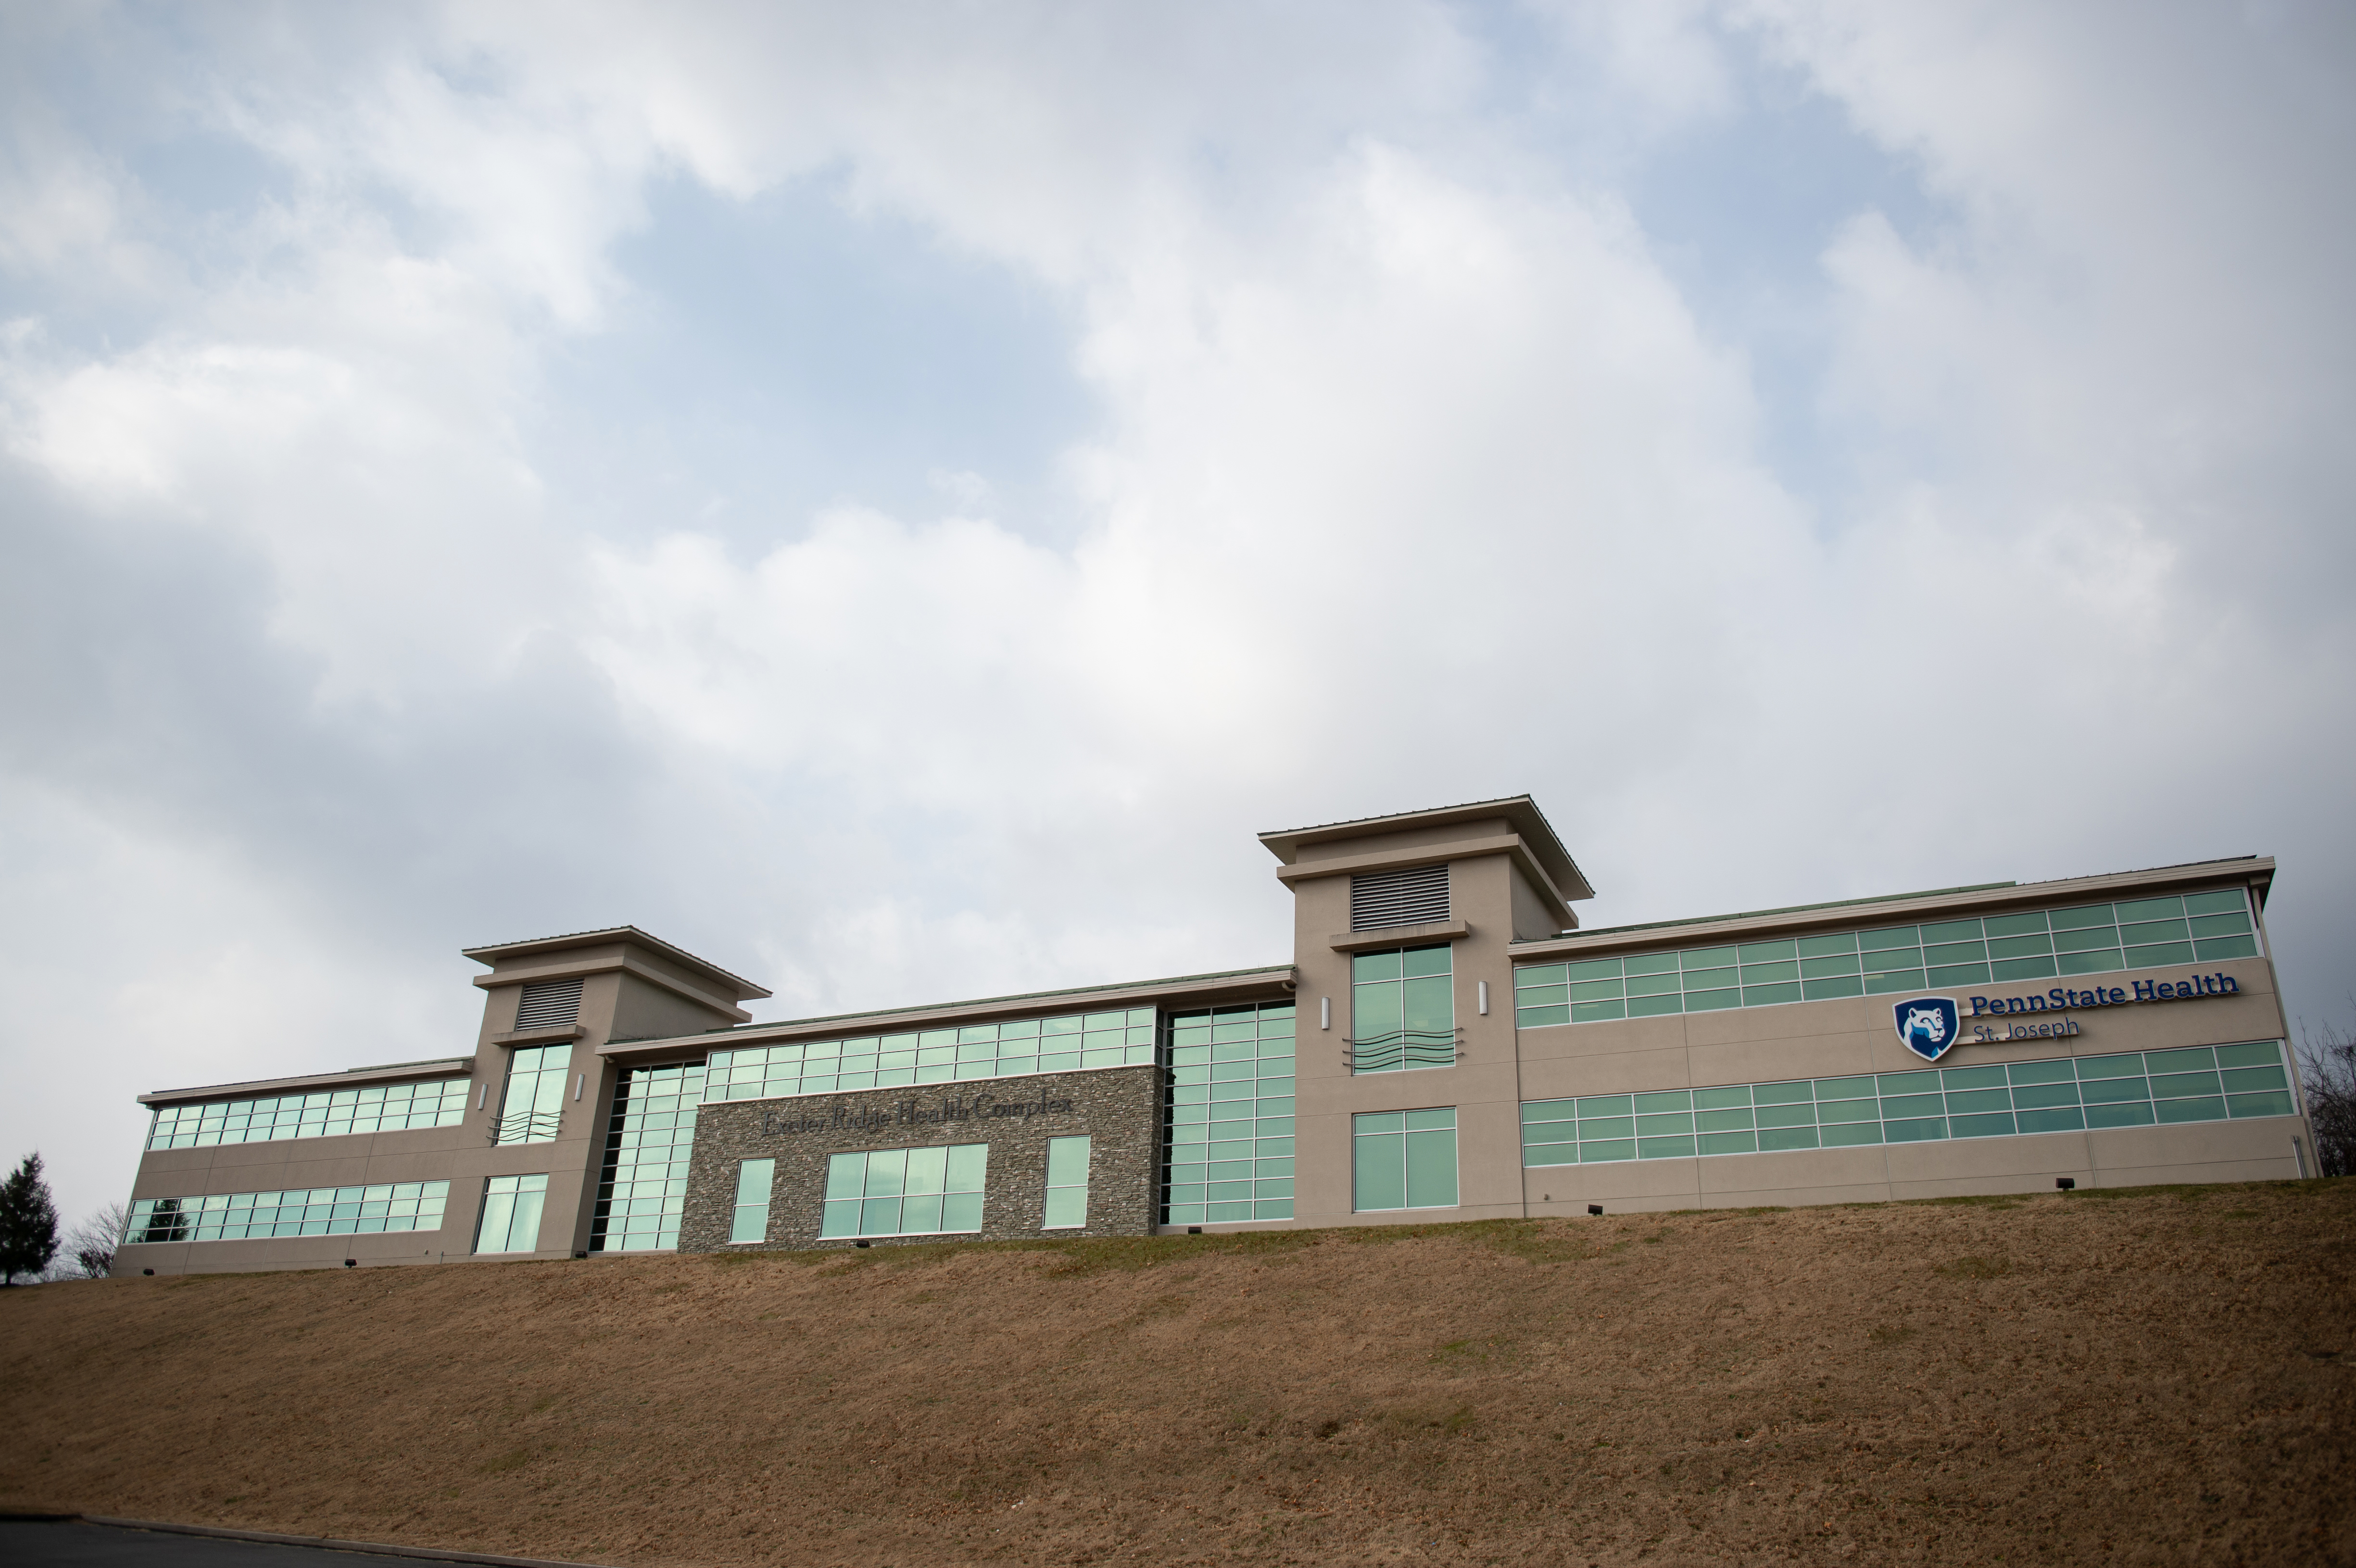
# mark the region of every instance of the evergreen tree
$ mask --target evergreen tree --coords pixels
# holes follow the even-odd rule
[[[58,1249],[58,1216],[49,1190],[41,1178],[42,1163],[37,1152],[27,1156],[15,1171],[0,1183],[0,1284],[13,1285],[18,1273],[38,1275],[49,1264]]]

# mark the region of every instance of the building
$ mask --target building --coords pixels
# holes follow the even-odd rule
[[[2252,857],[2030,884],[1997,883],[1636,926],[1581,930],[1573,909],[1593,891],[1532,800],[1522,797],[1261,835],[1295,901],[1290,959],[1250,970],[766,1024],[749,1021],[761,987],[631,927],[466,950],[483,965],[484,1020],[471,1053],[350,1072],[157,1093],[120,1265],[164,1273],[724,1249],[840,1247],[948,1236],[1102,1235],[1843,1201],[2155,1183],[2302,1178],[2312,1161],[2263,920],[2274,862]]]

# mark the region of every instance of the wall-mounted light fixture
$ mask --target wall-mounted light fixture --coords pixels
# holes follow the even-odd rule
[[[1487,1016],[1490,1010],[1489,993],[1489,983],[1485,980],[1482,980],[1477,983],[1478,997],[1477,1001],[1478,1011],[1481,1016]]]
[[[585,1080],[585,1073],[576,1073],[576,1083],[573,1097],[574,1101],[578,1102],[582,1099],[583,1089]]]
[[[1320,1030],[1331,1029],[1331,1000],[1329,997],[1320,997]]]

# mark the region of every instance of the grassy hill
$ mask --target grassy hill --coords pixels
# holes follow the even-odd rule
[[[1912,1204],[1096,1243],[963,1244],[829,1253],[670,1257],[102,1281],[0,1292],[0,1498],[120,1515],[623,1563],[1303,1563],[2078,1562],[2179,1563],[2356,1563],[2356,1181]]]

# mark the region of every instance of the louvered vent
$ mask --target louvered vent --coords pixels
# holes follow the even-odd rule
[[[1450,918],[1449,868],[1445,864],[1351,877],[1351,929],[1357,932],[1443,921]]]
[[[584,981],[578,978],[526,985],[519,1003],[515,1029],[519,1029],[570,1027],[576,1022]]]

